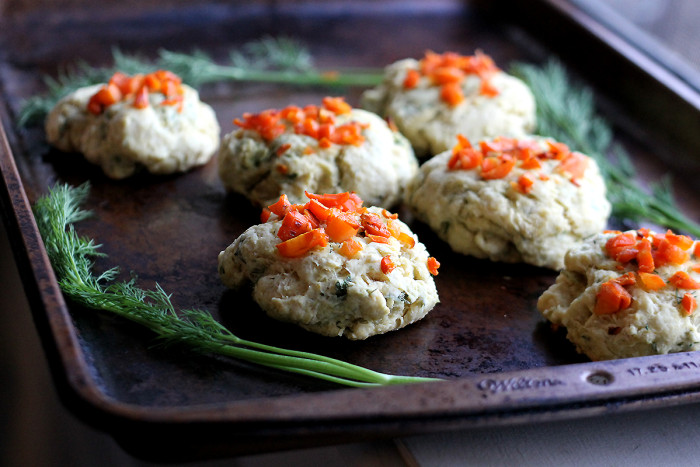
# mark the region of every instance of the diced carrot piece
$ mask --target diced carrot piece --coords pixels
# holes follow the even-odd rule
[[[263,208],[262,213],[261,211],[260,219],[262,223],[266,223],[268,221],[272,214],[270,210],[266,208]]]
[[[366,237],[370,239],[371,242],[387,244],[390,242],[390,237],[387,237],[378,235],[370,234],[366,234]]]
[[[361,215],[361,219],[362,225],[364,229],[367,234],[375,235],[383,237],[390,237],[391,235],[387,227],[376,214],[370,213],[366,213]]]
[[[415,245],[415,239],[410,235],[404,232],[401,232],[397,237],[400,242],[406,244],[409,248],[413,248]]]
[[[396,266],[394,264],[389,255],[385,256],[381,259],[381,269],[384,274],[388,274],[395,269]]]
[[[575,152],[570,153],[562,159],[556,170],[561,173],[568,173],[572,179],[578,179],[582,178],[588,165],[588,158],[582,154]]]
[[[700,273],[700,264],[695,264],[690,266],[691,270],[697,273]]]
[[[398,239],[399,236],[402,232],[400,227],[398,223],[393,219],[387,219],[386,226],[391,236]]]
[[[482,164],[483,158],[482,152],[473,148],[465,148],[453,154],[448,164],[448,169],[454,170],[458,169],[463,170],[470,170],[475,168]]]
[[[312,199],[304,206],[311,212],[312,212],[315,217],[321,221],[325,221],[329,217],[331,213],[331,208],[329,208],[324,205],[316,199]]]
[[[312,230],[278,244],[276,246],[280,254],[284,257],[292,258],[299,257],[318,247],[325,247],[328,242],[328,237],[322,229],[314,229]]]
[[[622,233],[608,239],[605,246],[607,254],[613,259],[617,260],[619,254],[624,250],[630,249],[635,246],[637,242],[636,237],[633,233],[628,232]]]
[[[483,160],[482,167],[481,177],[486,180],[498,179],[503,178],[509,174],[514,167],[516,162],[514,158],[509,156],[504,155],[500,157],[488,157]]]
[[[521,193],[527,194],[531,191],[534,184],[534,179],[528,174],[522,174],[519,178],[517,183],[518,189]]]
[[[288,106],[281,110],[280,113],[281,118],[286,120],[293,124],[301,123],[305,117],[303,110],[299,107],[295,106]]]
[[[561,160],[565,158],[570,152],[569,147],[564,143],[548,140],[547,143],[549,150],[551,154],[551,158]]]
[[[616,313],[629,307],[632,299],[630,294],[619,284],[613,280],[602,283],[596,297],[596,301],[593,313],[600,315]]]
[[[689,293],[685,293],[681,301],[681,305],[686,314],[688,315],[692,314],[697,307],[697,302],[694,296]]]
[[[429,257],[427,261],[427,266],[430,273],[430,274],[434,275],[438,275],[438,270],[440,266],[440,262],[436,260],[437,259],[433,257]]]
[[[354,238],[351,238],[344,241],[338,251],[341,254],[349,259],[354,257],[364,248],[361,242]]]
[[[622,286],[626,286],[633,285],[636,283],[636,277],[634,273],[633,272],[629,272],[613,280]]]
[[[636,257],[637,262],[639,271],[649,273],[653,272],[655,268],[654,260],[651,248],[651,243],[648,239],[644,238],[637,243],[639,250]]]
[[[352,108],[348,103],[346,103],[343,97],[324,97],[322,101],[325,108],[339,115],[346,114],[351,112]]]
[[[493,97],[497,96],[501,93],[498,88],[494,86],[491,80],[483,77],[480,88],[480,94],[489,97]]]
[[[291,148],[291,144],[290,143],[287,143],[280,145],[275,152],[278,157],[280,157]]]
[[[385,209],[383,209],[382,212],[382,214],[385,218],[390,219],[397,219],[398,217],[398,213],[391,213]]]
[[[305,190],[305,195],[310,199],[314,199],[318,201],[325,206],[330,208],[334,207],[338,207],[350,199],[350,193],[346,192],[334,194],[324,194],[320,195],[311,193]]]
[[[442,100],[451,106],[455,106],[461,103],[464,99],[464,95],[459,83],[448,83],[441,86],[440,96]]]
[[[133,107],[139,109],[143,109],[149,107],[149,98],[148,100],[149,91],[147,87],[143,86],[135,95],[133,103]]]
[[[678,247],[683,250],[689,250],[693,244],[693,240],[689,236],[683,235],[675,235],[672,231],[668,230],[665,236],[670,244]]]
[[[291,238],[293,238],[312,230],[312,225],[308,218],[301,213],[295,210],[289,210],[285,216],[279,229],[277,235],[281,240],[285,241]]]
[[[457,68],[451,67],[439,67],[433,71],[430,76],[432,81],[436,84],[440,85],[450,83],[457,83],[461,82],[464,78],[464,72]]]
[[[682,289],[700,289],[700,283],[692,278],[687,272],[683,271],[678,271],[669,278],[669,282],[676,287]]]
[[[527,170],[535,170],[543,168],[540,162],[537,158],[532,157],[527,159],[526,159],[521,163],[520,167]]]
[[[291,205],[286,194],[282,194],[277,202],[273,204],[268,206],[268,208],[272,213],[276,214],[279,218],[283,218],[285,216]]]
[[[640,280],[643,286],[646,290],[653,291],[658,290],[665,287],[666,283],[661,277],[656,274],[643,272],[639,272]]]
[[[403,87],[406,89],[411,89],[415,88],[418,84],[420,80],[420,74],[417,70],[413,69],[409,69],[407,72],[403,82]]]
[[[700,258],[700,241],[695,242],[694,255],[696,258]]]
[[[653,252],[654,256],[654,260],[657,267],[660,267],[667,264],[679,265],[689,260],[689,252],[685,251],[679,247],[670,243],[666,237],[661,239],[655,252]]]
[[[326,220],[326,231],[331,241],[338,242],[343,242],[355,236],[359,229],[359,222],[352,215],[336,210]]]

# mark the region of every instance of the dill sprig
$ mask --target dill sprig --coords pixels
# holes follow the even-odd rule
[[[613,216],[618,219],[639,222],[646,220],[658,225],[700,237],[700,225],[683,214],[678,207],[673,196],[671,177],[667,175],[649,186],[648,192],[638,184],[636,171],[629,155],[621,146],[612,143],[612,131],[610,125],[595,112],[593,92],[587,87],[572,84],[563,66],[557,60],[551,60],[542,66],[518,63],[511,68],[511,72],[525,81],[531,89],[536,99],[538,133],[566,143],[571,147],[589,155],[596,160],[606,181],[607,196],[613,207]]]
[[[219,64],[203,51],[183,53],[161,49],[153,61],[142,56],[126,54],[117,49],[112,49],[113,65],[108,67],[92,67],[84,62],[79,62],[71,68],[61,71],[56,78],[45,76],[44,81],[48,90],[46,94],[32,97],[24,102],[18,118],[19,127],[35,124],[43,120],[59,99],[81,87],[107,82],[116,70],[129,74],[146,73],[159,69],[167,69],[179,75],[184,82],[194,87],[213,82],[255,82],[305,86],[331,86],[335,87],[372,86],[381,82],[384,73],[380,70],[364,70],[320,71],[315,68],[311,55],[305,47],[293,39],[266,37],[249,43],[229,52],[229,64]]]
[[[103,256],[94,240],[81,237],[77,234],[73,224],[90,216],[90,212],[80,209],[90,192],[88,183],[76,187],[60,184],[49,190],[48,194],[34,204],[34,214],[50,260],[63,293],[72,301],[87,308],[109,312],[145,326],[155,333],[158,340],[165,344],[181,344],[201,353],[221,355],[264,366],[353,387],[367,387],[433,381],[438,379],[384,374],[342,361],[311,353],[279,348],[239,338],[218,322],[206,311],[194,309],[176,311],[167,293],[158,284],[153,291],[137,287],[135,277],[128,281],[117,281],[118,268],[112,268],[97,276],[93,275],[94,257]]]

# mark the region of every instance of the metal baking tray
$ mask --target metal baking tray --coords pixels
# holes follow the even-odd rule
[[[441,302],[425,319],[402,330],[359,342],[320,337],[265,317],[246,292],[226,291],[216,273],[216,254],[258,219],[259,212],[240,196],[226,194],[218,178],[215,161],[184,175],[111,181],[78,156],[62,154],[46,145],[41,127],[17,128],[16,117],[23,99],[45,90],[41,77],[79,59],[95,65],[105,64],[114,45],[126,52],[153,54],[160,48],[187,51],[198,48],[220,58],[228,50],[268,34],[296,37],[309,46],[320,68],[381,67],[400,58],[420,56],[426,49],[471,52],[481,48],[505,68],[513,61],[540,62],[554,54],[582,80],[595,87],[602,114],[615,124],[616,137],[634,157],[642,181],[668,171],[676,174],[678,195],[688,216],[700,217],[697,189],[690,181],[699,173],[698,93],[570,3],[557,1],[438,2],[252,2],[244,6],[213,2],[179,3],[166,12],[152,1],[130,9],[115,3],[74,10],[22,11],[4,22],[0,38],[0,119],[1,208],[34,317],[61,399],[76,415],[111,435],[132,455],[160,461],[199,459],[497,424],[523,423],[693,402],[700,399],[700,354],[690,353],[593,363],[576,354],[561,332],[553,332],[536,311],[536,299],[555,280],[555,272],[530,266],[499,264],[453,254],[427,227],[412,221],[406,209],[399,210],[442,266],[436,279]],[[158,283],[171,294],[176,307],[204,307],[240,337],[336,357],[383,372],[444,378],[442,382],[367,389],[351,389],[229,360],[193,354],[181,347],[154,347],[153,334],[131,323],[64,302],[32,217],[30,205],[57,181],[76,185],[89,180],[93,187],[86,207],[97,215],[77,225],[80,234],[96,238],[109,258],[98,260],[98,269],[119,264],[125,273],[136,271],[143,288]],[[251,84],[217,84],[201,88],[202,97],[216,109],[224,133],[233,130],[232,119],[246,112],[295,103],[315,103],[333,90]],[[355,104],[360,91],[350,88],[347,99]]]

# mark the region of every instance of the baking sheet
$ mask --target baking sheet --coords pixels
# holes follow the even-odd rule
[[[472,3],[431,1],[432,8],[386,2],[374,7],[295,2],[226,9],[215,3],[161,13],[119,13],[86,21],[58,15],[42,29],[32,29],[32,18],[18,21],[2,33],[4,49],[1,65],[3,138],[0,159],[5,186],[1,202],[37,325],[64,401],[81,417],[114,435],[131,453],[150,458],[197,458],[390,436],[471,425],[522,422],[694,401],[700,386],[700,358],[694,353],[592,364],[576,354],[561,332],[554,333],[536,311],[536,299],[555,279],[555,272],[530,266],[498,264],[453,254],[427,227],[413,221],[405,208],[398,210],[442,265],[436,280],[441,302],[426,319],[400,331],[358,342],[320,337],[265,317],[246,292],[227,291],[216,276],[216,255],[257,219],[260,212],[240,196],[226,194],[218,178],[215,161],[184,175],[111,181],[78,156],[63,154],[46,146],[41,128],[19,129],[13,124],[21,101],[44,88],[40,76],[79,58],[98,65],[108,60],[110,47],[118,44],[124,51],[155,52],[159,47],[187,51],[198,47],[221,58],[226,50],[270,33],[300,38],[310,47],[319,67],[382,66],[400,58],[420,56],[425,50],[487,51],[502,67],[515,60],[539,62],[552,52],[526,29],[482,16]],[[126,277],[135,270],[143,288],[159,283],[172,297],[176,307],[204,307],[240,337],[335,357],[387,373],[445,378],[445,382],[363,390],[348,389],[229,360],[190,354],[187,349],[154,347],[152,334],[123,320],[63,302],[28,210],[31,203],[57,181],[76,185],[89,180],[93,187],[87,205],[97,216],[78,225],[79,232],[100,242],[109,258],[98,261],[98,269],[120,264]],[[214,106],[224,133],[233,130],[232,119],[244,112],[295,104],[315,103],[335,91],[250,84],[220,84],[201,88],[202,99]],[[646,121],[639,121],[608,94],[600,94],[607,115],[619,124],[618,140],[625,143],[646,176],[659,171],[667,163],[643,138]],[[696,188],[680,182],[685,208],[697,214]],[[357,103],[358,89],[346,92],[351,103]],[[563,57],[565,64],[575,66],[577,56]]]

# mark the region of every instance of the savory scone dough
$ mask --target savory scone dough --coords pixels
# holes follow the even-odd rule
[[[528,87],[520,80],[497,69],[489,57],[482,54],[466,57],[451,53],[439,55],[428,52],[422,60],[408,59],[398,61],[386,67],[383,84],[362,94],[361,107],[392,120],[402,134],[406,136],[419,156],[433,155],[443,152],[453,145],[457,134],[462,134],[473,141],[500,136],[521,137],[531,132],[535,126],[535,99]],[[451,104],[444,99],[442,82],[447,85],[453,74],[463,78],[457,83],[463,97],[460,102]],[[417,72],[421,76],[408,86],[409,74]],[[460,68],[456,73],[438,73],[447,68]],[[431,71],[436,60],[437,75]],[[431,70],[420,71],[425,69],[428,60]],[[454,66],[452,62],[466,64]]]
[[[354,191],[369,204],[388,208],[400,201],[405,186],[418,170],[418,164],[410,145],[402,135],[389,128],[386,121],[371,113],[357,109],[335,99],[326,98],[321,109],[311,105],[303,109],[290,106],[281,110],[269,110],[256,115],[244,115],[244,121],[238,121],[240,128],[226,135],[223,139],[219,154],[219,173],[224,184],[228,190],[243,194],[256,204],[263,206],[273,202],[284,192],[293,203],[305,202],[304,192],[331,193]],[[324,119],[330,120],[333,129],[326,133],[342,134],[343,129],[356,129],[357,134],[347,131],[351,137],[345,142],[333,142],[323,136]],[[262,117],[270,120],[264,125],[256,124]],[[264,134],[271,128],[279,128],[278,133]]]
[[[254,299],[269,316],[276,319],[297,324],[307,330],[327,336],[343,336],[354,341],[401,328],[422,318],[438,303],[438,294],[431,274],[428,251],[403,222],[391,219],[393,226],[406,236],[401,241],[393,236],[385,243],[373,241],[361,232],[353,239],[361,245],[361,250],[350,258],[342,252],[342,243],[332,241],[298,257],[283,257],[276,246],[281,242],[277,235],[283,221],[273,213],[267,222],[250,227],[219,255],[219,274],[226,287],[235,288],[252,281]],[[366,211],[387,222],[382,209],[371,207]],[[393,270],[384,269],[383,260],[387,256],[393,264]]]
[[[122,179],[132,175],[142,168],[154,174],[167,174],[186,171],[209,161],[219,145],[220,128],[214,112],[211,107],[199,100],[198,92],[187,85],[182,85],[182,105],[161,105],[168,98],[160,92],[148,92],[148,105],[143,108],[134,108],[134,96],[129,96],[106,107],[99,115],[87,110],[91,99],[104,85],[96,85],[78,89],[60,100],[47,116],[45,126],[48,142],[62,151],[82,153],[88,161],[101,167],[106,175],[114,179]]]
[[[530,137],[518,140],[503,138],[480,142],[472,148],[465,148],[471,144],[462,137],[454,148],[430,159],[422,166],[418,175],[407,187],[405,200],[418,219],[426,223],[457,252],[495,261],[520,262],[561,270],[566,251],[585,238],[605,228],[611,207],[605,196],[605,185],[595,161],[581,154],[569,152],[565,145],[542,138]],[[497,173],[486,179],[481,163],[473,168],[447,167],[463,154],[473,154],[486,160],[495,157],[500,163],[510,159],[513,166],[504,176],[497,178]],[[490,151],[490,147],[512,148],[505,151]],[[569,166],[575,175],[563,168]]]
[[[616,261],[607,251],[606,244],[620,233],[612,232],[600,233],[574,248],[566,255],[565,268],[554,283],[540,298],[537,305],[542,315],[556,326],[566,326],[568,339],[575,344],[577,350],[593,360],[602,360],[700,350],[700,315],[695,304],[700,295],[696,287],[700,285],[700,248],[696,240],[690,248],[683,248],[687,261],[659,265],[660,245],[668,235],[632,231],[627,233],[639,239],[648,238],[653,246],[651,252],[656,264],[649,267],[650,273],[640,272],[638,260]],[[617,282],[628,294],[627,301],[613,308],[601,308],[599,303],[601,291],[612,282]],[[687,274],[691,281],[677,280]],[[629,249],[621,255],[629,255]]]

